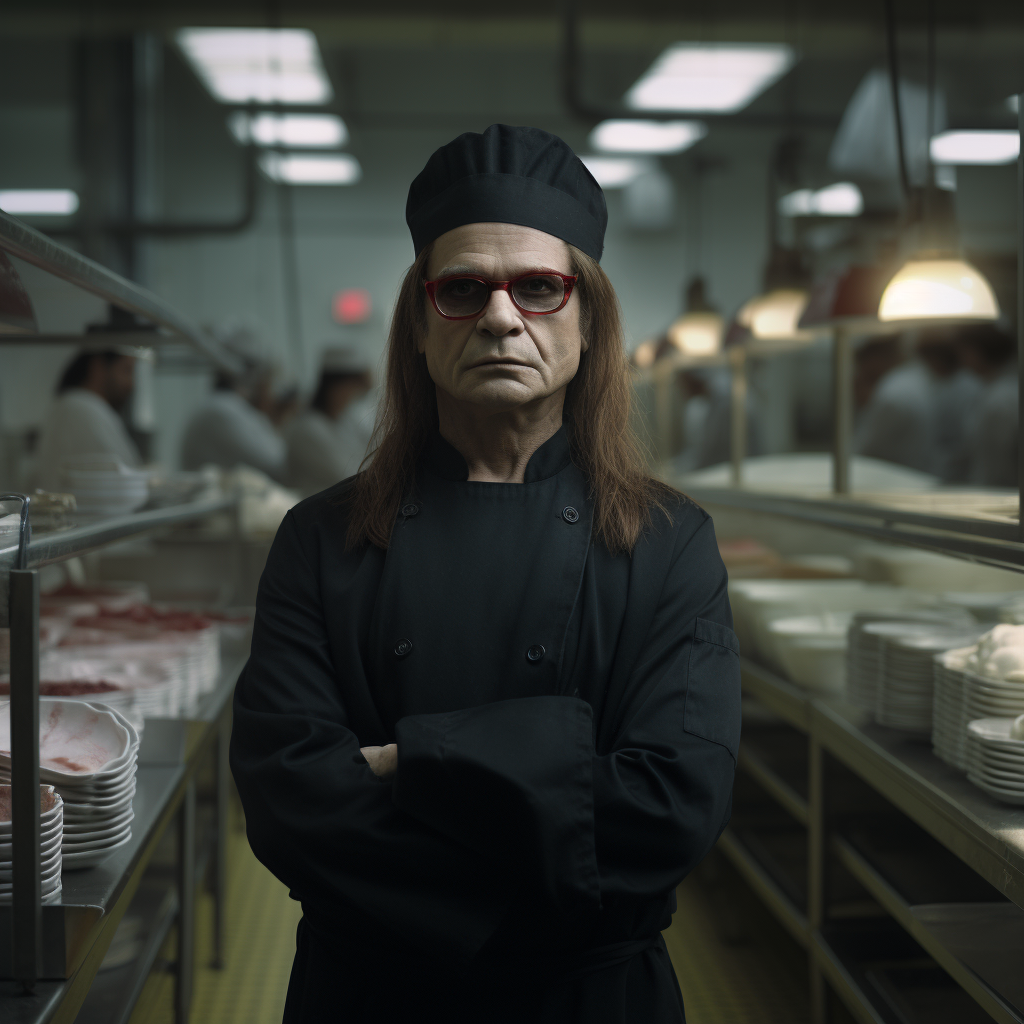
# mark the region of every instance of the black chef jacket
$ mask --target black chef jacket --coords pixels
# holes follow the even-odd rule
[[[682,495],[670,496],[670,518],[658,511],[631,554],[613,554],[591,533],[592,507],[585,477],[571,461],[564,427],[533,454],[521,485],[469,482],[465,460],[437,434],[428,446],[395,523],[389,549],[346,549],[345,482],[298,505],[284,518],[260,583],[251,656],[235,691],[231,760],[254,852],[302,901],[303,915],[285,1014],[285,1022],[549,1022],[553,1024],[653,1024],[684,1020],[680,993],[660,932],[670,923],[676,885],[705,856],[728,820],[740,727],[739,662],[723,567],[709,516]],[[395,782],[376,779],[358,747],[398,744]]]

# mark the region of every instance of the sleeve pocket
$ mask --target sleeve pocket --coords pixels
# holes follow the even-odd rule
[[[735,759],[738,752],[741,716],[739,644],[733,630],[723,624],[697,617],[691,647],[684,718],[684,727],[687,732],[725,746]]]

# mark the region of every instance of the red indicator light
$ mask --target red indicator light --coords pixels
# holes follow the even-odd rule
[[[332,304],[332,314],[335,321],[342,324],[362,323],[369,319],[372,309],[372,303],[369,290],[362,288],[340,290],[334,297]]]

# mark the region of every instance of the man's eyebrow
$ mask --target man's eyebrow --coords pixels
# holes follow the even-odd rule
[[[480,270],[464,265],[451,265],[442,269],[437,276],[439,279],[447,276],[458,274],[470,274],[482,276]]]

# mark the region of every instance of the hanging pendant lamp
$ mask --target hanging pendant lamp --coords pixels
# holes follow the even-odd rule
[[[778,288],[750,299],[738,312],[736,318],[738,323],[749,330],[754,339],[765,341],[812,342],[817,337],[817,332],[798,327],[809,297],[808,292],[801,288]]]
[[[989,321],[998,319],[1000,312],[997,300],[987,280],[976,268],[957,257],[940,258],[917,258],[909,260],[888,283],[880,301],[878,315],[880,321],[917,320],[960,320]]]
[[[886,286],[880,301],[878,315],[880,321],[991,321],[999,318],[999,306],[991,286],[979,271],[951,252],[919,252],[907,261]],[[898,60],[894,5],[894,0],[886,0],[886,29],[890,82],[902,188],[905,197],[910,197],[911,191],[907,168],[900,101]],[[935,86],[935,33],[934,8],[930,5],[928,11],[928,112],[927,137],[932,139]],[[934,188],[931,146],[927,148],[926,211],[927,220],[928,198]]]
[[[680,352],[689,356],[713,356],[721,350],[725,326],[723,316],[713,311],[687,312],[675,321],[668,329],[667,336],[674,347]]]

